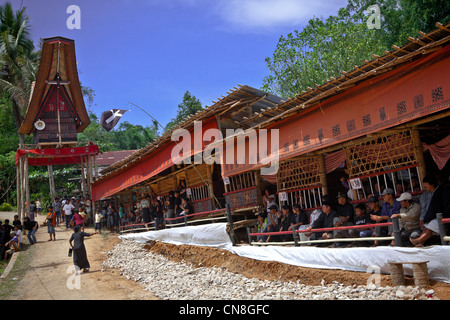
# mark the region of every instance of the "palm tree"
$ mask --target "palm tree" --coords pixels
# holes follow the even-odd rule
[[[0,66],[2,66],[0,81],[0,90],[10,96],[13,108],[13,114],[17,128],[20,128],[22,122],[23,114],[27,107],[31,92],[32,84],[35,80],[39,62],[39,53],[33,51],[34,47],[30,34],[30,27],[28,23],[28,17],[25,16],[25,8],[14,12],[10,3],[8,2],[0,8]],[[22,133],[19,137],[19,142],[22,146],[26,141]]]

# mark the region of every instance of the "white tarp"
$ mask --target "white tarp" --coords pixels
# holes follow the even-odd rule
[[[119,238],[132,239],[141,242],[152,240],[175,244],[181,244],[216,247],[226,249],[240,256],[265,261],[276,261],[297,266],[326,269],[338,269],[365,272],[371,267],[379,267],[381,273],[390,273],[389,262],[420,261],[429,261],[428,268],[430,279],[450,283],[450,246],[433,246],[422,248],[410,248],[381,246],[374,248],[331,248],[267,246],[263,247],[251,246],[233,246],[226,230],[227,223],[216,223],[205,225],[184,227],[124,235]],[[412,265],[404,264],[405,275],[412,275]]]
[[[164,229],[156,231],[151,231],[139,233],[132,233],[119,236],[122,239],[133,239],[138,242],[144,243],[151,240],[160,241],[178,245],[182,244],[203,246],[216,247],[226,249],[232,248],[232,244],[226,229],[226,223],[215,223],[211,224],[196,226],[190,226],[168,229]]]

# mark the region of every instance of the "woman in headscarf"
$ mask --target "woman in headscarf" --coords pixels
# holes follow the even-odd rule
[[[82,226],[78,225],[74,228],[74,232],[71,237],[69,241],[70,246],[73,250],[73,259],[74,265],[84,272],[89,271],[90,265],[87,256],[86,249],[84,245],[84,237],[88,237],[96,234],[99,232],[95,232],[91,234],[80,230]]]

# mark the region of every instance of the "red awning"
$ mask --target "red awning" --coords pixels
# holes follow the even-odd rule
[[[91,143],[90,145],[84,147],[62,148],[33,149],[18,149],[15,156],[15,163],[17,167],[19,159],[26,155],[29,155],[28,160],[28,164],[31,166],[58,165],[64,165],[81,163],[81,157],[88,155],[96,155],[100,152],[98,146]]]
[[[115,194],[123,190],[146,180],[154,176],[168,168],[174,164],[171,157],[172,150],[177,144],[177,142],[171,141],[164,146],[155,150],[154,152],[135,163],[130,168],[126,168],[109,177],[95,181],[92,185],[92,197],[93,201],[97,201]],[[206,130],[211,129],[218,129],[217,123],[214,116],[202,124],[202,137]],[[194,134],[193,130],[190,130],[191,136],[191,157],[194,153],[195,148],[202,150],[210,143],[202,141],[202,146],[198,146],[194,147]]]

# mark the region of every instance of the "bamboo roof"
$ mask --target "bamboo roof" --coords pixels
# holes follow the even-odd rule
[[[41,56],[40,65],[25,117],[19,129],[19,133],[24,134],[31,134],[34,130],[34,124],[44,101],[51,87],[48,81],[54,81],[57,73],[63,81],[68,81],[68,84],[62,84],[66,91],[72,103],[77,114],[77,132],[81,132],[91,123],[85,106],[78,76],[76,56],[75,55],[75,45],[74,40],[61,37],[44,38]]]

